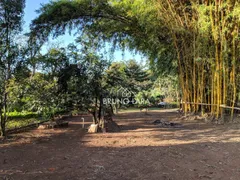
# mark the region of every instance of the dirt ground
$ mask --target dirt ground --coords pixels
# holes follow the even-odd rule
[[[159,111],[152,111],[147,114],[143,112],[129,112],[121,113],[114,118],[119,125],[121,125],[122,131],[118,133],[92,134],[87,134],[81,127],[81,117],[75,117],[71,119],[69,128],[65,129],[49,130],[34,130],[29,132],[13,135],[6,141],[0,142],[0,179],[3,180],[104,180],[201,180],[209,179],[218,180],[240,180],[240,124],[224,125],[205,124],[204,122],[178,122],[184,125],[180,128],[164,128],[151,124],[154,120],[159,119],[177,122],[178,113],[174,110],[161,110]],[[90,122],[92,117],[84,117]]]

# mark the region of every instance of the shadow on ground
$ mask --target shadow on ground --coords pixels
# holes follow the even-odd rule
[[[152,114],[146,116],[139,112],[127,113],[122,113],[115,117],[116,121],[121,125],[135,128],[130,130],[125,130],[119,133],[93,134],[85,134],[85,132],[81,127],[82,125],[79,119],[72,120],[68,129],[58,130],[48,130],[41,132],[32,132],[33,139],[28,142],[4,144],[0,145],[0,179],[17,180],[76,180],[98,179],[99,180],[133,180],[187,180],[214,179],[225,180],[229,179],[238,180],[240,173],[239,162],[240,164],[240,156],[239,152],[240,148],[239,126],[220,126],[187,122],[182,122],[185,128],[158,128],[150,123],[158,118],[163,118],[170,120],[178,115],[174,112],[149,112]]]

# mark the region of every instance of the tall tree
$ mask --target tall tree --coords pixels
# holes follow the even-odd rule
[[[0,64],[3,69],[3,83],[1,84],[0,95],[0,113],[1,131],[1,135],[5,136],[5,127],[7,119],[7,112],[8,106],[7,108],[8,100],[8,91],[7,93],[8,82],[11,77],[12,73],[14,72],[14,68],[18,59],[18,55],[19,51],[18,47],[14,41],[14,37],[15,39],[17,34],[21,31],[22,27],[22,23],[23,13],[25,5],[25,0],[3,0],[1,1],[0,2],[0,34],[1,38],[0,47]]]
[[[150,80],[150,75],[147,71],[147,69],[144,69],[144,67],[138,63],[137,64],[136,60],[128,60],[130,61],[126,62],[126,67],[125,71],[126,75],[126,83],[129,89],[134,92],[137,93],[140,91],[147,90],[150,86],[151,88],[152,83]]]

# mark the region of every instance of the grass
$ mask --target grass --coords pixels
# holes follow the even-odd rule
[[[19,112],[13,111],[15,112],[11,112],[7,113],[8,118],[11,119],[23,119],[38,118],[40,115],[38,113],[32,112],[22,111],[24,112]]]
[[[39,123],[42,121],[40,120],[35,118],[31,118],[29,119],[14,119],[7,121],[6,128],[7,129],[13,129],[22,127],[30,125],[30,124]]]
[[[13,111],[15,112],[11,112],[7,113],[8,119],[6,123],[6,129],[13,129],[23,127],[32,124],[41,122],[40,115],[37,113],[33,112],[29,112],[23,111],[24,112],[19,112]]]
[[[7,113],[8,119],[6,125],[6,129],[13,129],[22,127],[27,126],[31,124],[39,123],[49,118],[47,117],[42,117],[42,115],[35,112],[30,112],[24,111],[20,112],[14,111],[15,112],[11,112]],[[59,111],[58,114],[66,114],[66,111]]]

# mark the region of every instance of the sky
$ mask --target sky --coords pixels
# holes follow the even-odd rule
[[[38,15],[35,11],[41,7],[41,4],[45,4],[49,2],[51,0],[26,0],[26,5],[24,19],[25,22],[24,27],[24,31],[26,31],[26,33],[29,29],[29,25],[33,19],[37,17]],[[117,50],[114,55],[114,61],[121,61],[121,60],[125,61],[131,59],[135,59],[140,62],[144,62],[145,60],[146,59],[139,54],[135,54],[128,51],[125,51],[123,57],[123,52],[119,50]],[[49,45],[50,44],[60,43],[61,46],[66,46],[71,43],[74,42],[75,37],[68,34],[68,32],[66,32],[66,34],[55,39],[50,38],[50,41],[43,47],[43,53],[46,52],[47,46],[48,48],[47,44]]]

